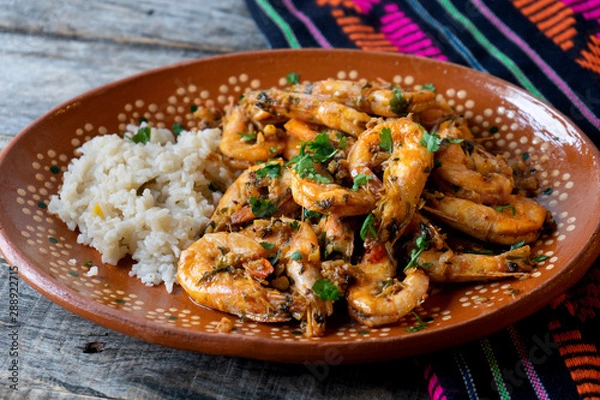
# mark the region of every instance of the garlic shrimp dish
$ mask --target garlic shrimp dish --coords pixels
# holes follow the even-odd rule
[[[526,278],[540,260],[530,248],[542,234],[554,228],[551,213],[533,199],[542,190],[526,160],[495,153],[483,138],[474,137],[467,120],[436,93],[434,84],[425,84],[416,89],[407,89],[379,80],[331,80],[295,82],[286,87],[248,90],[237,102],[227,105],[218,124],[223,132],[217,153],[238,177],[223,193],[199,240],[181,253],[176,279],[195,303],[245,319],[267,323],[298,321],[306,337],[326,335],[328,320],[340,313],[370,328],[398,322],[444,285]]]

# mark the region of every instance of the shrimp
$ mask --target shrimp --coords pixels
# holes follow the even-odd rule
[[[291,242],[284,252],[284,258],[286,262],[286,269],[288,277],[293,281],[292,289],[297,296],[305,299],[307,305],[305,309],[296,310],[292,312],[295,318],[301,320],[307,337],[320,336],[324,333],[326,317],[331,315],[333,311],[333,306],[330,300],[325,301],[316,296],[312,289],[313,285],[322,277],[320,270],[321,261],[320,256],[320,249],[317,236],[308,222],[301,222],[298,232],[294,236]]]
[[[225,116],[223,124],[223,132],[221,140],[219,144],[219,150],[228,157],[238,160],[243,160],[251,162],[265,161],[283,152],[285,145],[281,132],[273,125],[266,125],[263,131],[256,132],[252,126],[242,107],[238,105],[230,108]]]
[[[206,232],[217,232],[249,221],[257,217],[253,212],[258,212],[256,206],[253,211],[253,198],[255,206],[258,202],[268,207],[264,210],[258,216],[271,216],[286,215],[295,212],[299,207],[293,200],[290,187],[291,181],[291,175],[284,167],[282,160],[278,159],[270,162],[259,164],[249,168],[243,173],[228,187],[216,207],[207,226]]]
[[[328,79],[309,83],[297,89],[309,94],[321,96],[333,101],[355,108],[366,113],[384,117],[397,117],[404,114],[421,112],[435,105],[435,93],[427,90],[404,90],[392,88],[390,84],[384,85],[378,82],[338,80]]]
[[[370,121],[370,116],[365,113],[356,110],[352,108],[332,101],[324,101],[321,97],[298,93],[288,92],[276,89],[261,91],[251,91],[245,94],[245,98],[248,102],[268,112],[277,117],[286,117],[326,126],[330,128],[338,130],[357,136],[364,131],[366,124]]]
[[[350,277],[350,271],[352,268],[351,259],[354,252],[354,227],[351,219],[335,215],[325,215],[319,221],[316,232],[322,241],[323,255],[324,260],[321,265],[321,272],[324,277],[335,283],[342,293],[345,293]]]
[[[435,155],[438,167],[432,172],[432,179],[437,184],[440,191],[451,193],[455,196],[463,198],[488,205],[505,204],[514,188],[513,172],[503,156],[495,156],[486,151],[483,146],[472,141],[472,137],[463,119],[443,121],[438,132],[443,139],[441,148]],[[457,143],[454,139],[458,139],[461,143]]]
[[[362,215],[369,212],[376,205],[376,198],[364,185],[355,190],[333,183],[326,184],[317,182],[313,180],[300,177],[297,172],[291,170],[291,188],[294,201],[309,210],[329,215],[334,214],[344,216],[351,216]]]
[[[378,233],[378,241],[383,242],[389,242],[393,245],[396,240],[400,237],[413,216],[428,177],[433,165],[433,154],[421,142],[424,136],[423,128],[408,118],[386,120],[376,125],[360,137],[350,152],[349,157],[350,170],[353,175],[361,171],[368,173],[369,169],[363,164],[354,160],[352,152],[368,155],[374,146],[375,140],[378,148],[381,133],[389,132],[392,144],[390,150],[391,154],[384,170],[382,182],[383,190],[373,211],[374,219],[379,222]],[[368,148],[362,150],[361,145]]]
[[[369,327],[378,326],[395,322],[410,312],[425,300],[429,286],[429,278],[420,268],[411,268],[406,272],[406,276],[402,282],[395,278],[396,268],[383,243],[378,243],[368,248],[361,262],[354,273],[355,283],[349,287],[347,295],[348,310],[351,317]]]
[[[407,247],[411,258],[407,267],[420,266],[433,282],[455,282],[484,281],[502,279],[509,277],[518,278],[525,276],[532,268],[529,262],[530,249],[527,245],[495,255],[481,254],[455,251],[448,246],[443,236],[439,231],[428,219],[417,213],[414,218],[409,229],[413,230],[413,239]]]
[[[546,221],[548,211],[534,200],[522,196],[510,195],[506,204],[500,206],[492,207],[456,197],[437,193],[426,195],[427,199],[424,209],[439,220],[460,231],[478,239],[489,242],[506,245],[512,245],[522,241],[527,244],[536,240],[543,228]]]
[[[242,234],[220,232],[205,235],[182,252],[178,265],[177,278],[181,286],[197,304],[259,322],[285,322],[291,319],[291,310],[294,304],[293,296],[265,286],[261,282],[269,272],[269,268],[256,268],[256,265],[264,266],[269,264],[267,250],[256,241]]]

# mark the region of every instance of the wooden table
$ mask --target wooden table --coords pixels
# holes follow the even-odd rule
[[[382,398],[427,399],[426,386],[413,360],[409,359],[366,366],[288,365],[237,358],[215,357],[153,345],[104,328],[62,309],[20,281],[18,345],[19,378],[17,391],[10,389],[8,365],[12,345],[8,300],[2,307],[0,326],[0,398],[27,399],[127,398],[134,399],[204,398]],[[0,149],[32,121],[60,103],[97,86],[145,70],[181,61],[225,53],[266,48],[267,43],[255,24],[242,0],[184,0],[176,2],[156,0],[142,2],[130,0],[0,0]],[[0,290],[5,300],[9,291],[9,267],[1,259]]]

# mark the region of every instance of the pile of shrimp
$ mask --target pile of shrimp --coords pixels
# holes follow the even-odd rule
[[[201,238],[182,253],[178,267],[178,281],[196,303],[260,323],[299,320],[305,336],[324,336],[327,318],[344,304],[350,317],[362,324],[372,327],[396,322],[426,300],[432,282],[464,282],[523,277],[535,266],[529,246],[549,224],[551,214],[531,198],[539,188],[523,161],[509,162],[504,156],[491,154],[471,133],[466,120],[437,96],[431,84],[419,90],[407,90],[382,82],[327,80],[297,83],[286,88],[248,91],[237,104],[229,104],[220,123],[223,132],[218,154],[241,173],[235,182],[225,190]],[[469,236],[478,244],[470,248],[449,243],[456,231]],[[480,246],[486,243],[496,246],[493,253]]]

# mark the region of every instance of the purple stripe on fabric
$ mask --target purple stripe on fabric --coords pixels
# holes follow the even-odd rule
[[[328,41],[322,34],[310,19],[303,13],[297,9],[291,0],[283,0],[283,3],[291,13],[303,23],[321,47],[326,48],[331,48],[332,46]]]
[[[596,127],[600,128],[600,121],[572,90],[549,65],[545,63],[543,59],[525,42],[505,25],[485,6],[481,0],[472,0],[472,3],[478,7],[483,15],[492,23],[508,38],[525,52],[528,57],[532,59],[547,76],[553,80],[555,84],[569,99],[578,109],[584,117]]]

